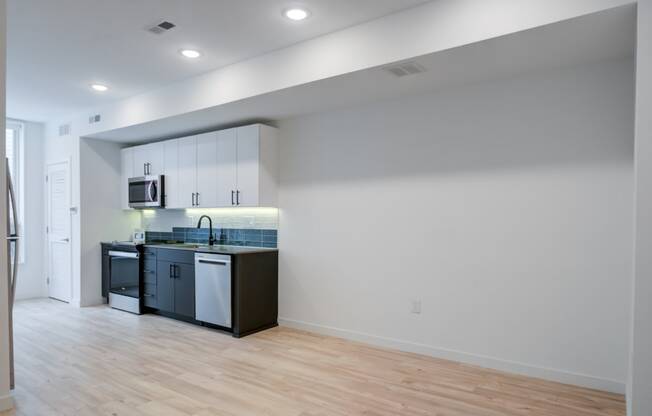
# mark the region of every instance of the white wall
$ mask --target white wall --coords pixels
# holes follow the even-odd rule
[[[44,238],[45,221],[43,208],[45,203],[44,192],[44,126],[40,123],[22,121],[24,128],[24,136],[21,148],[21,153],[23,165],[23,173],[20,184],[23,204],[24,216],[22,232],[24,243],[23,263],[19,264],[19,276],[17,284],[16,295],[17,300],[47,296],[47,288],[44,263],[45,237]]]
[[[628,388],[628,411],[630,415],[641,416],[652,415],[652,234],[652,117],[652,26],[652,0],[638,0],[638,23],[636,97],[636,149],[635,153],[636,173],[636,250],[633,318],[631,345],[630,382]]]
[[[410,98],[281,121],[280,262],[280,315],[284,324],[521,373],[620,392],[624,391],[627,368],[632,266],[633,150],[633,63],[626,61],[555,71]],[[411,300],[422,301],[422,314],[410,314]]]
[[[122,211],[121,206],[122,185],[121,176],[121,159],[120,148],[117,144],[89,139],[80,139],[80,226],[82,231],[80,245],[80,306],[100,305],[103,301],[101,294],[101,241],[128,240],[132,231],[140,225],[140,215],[136,212]]]
[[[0,241],[0,411],[11,408],[13,404],[10,395],[9,376],[8,307],[7,262],[7,242],[3,237]],[[6,91],[5,87],[6,61],[6,0],[0,0],[0,127],[3,132],[5,128],[5,116],[6,112],[5,103]],[[6,180],[6,173],[5,144],[4,140],[0,140],[0,184],[4,184]],[[0,230],[6,230],[6,192],[0,192]]]

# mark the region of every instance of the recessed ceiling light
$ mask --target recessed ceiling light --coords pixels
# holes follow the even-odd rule
[[[299,8],[289,8],[291,9],[287,9],[283,12],[284,16],[291,20],[298,21],[304,20],[305,19],[309,16],[309,12],[307,10]]]
[[[106,85],[100,84],[92,84],[91,87],[94,90],[100,92],[104,92],[108,90],[109,89]]]
[[[190,49],[182,49],[180,52],[184,57],[192,59],[198,58],[202,55],[201,54],[199,51]]]

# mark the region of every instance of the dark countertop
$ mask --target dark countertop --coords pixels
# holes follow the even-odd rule
[[[148,243],[143,246],[145,247],[169,249],[186,250],[204,253],[210,253],[232,255],[257,253],[268,252],[277,252],[278,248],[268,248],[256,247],[240,246],[218,245],[210,246],[206,245],[184,244],[149,243]]]

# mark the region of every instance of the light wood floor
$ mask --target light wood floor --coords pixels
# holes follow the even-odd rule
[[[38,416],[61,415],[105,415],[114,416],[137,415],[165,416],[254,415],[312,416],[321,415],[413,415],[466,416],[529,415],[554,416],[625,415],[625,404],[622,396],[505,374],[423,356],[374,348],[366,345],[284,328],[276,328],[239,340],[218,332],[152,315],[137,316],[103,307],[78,309],[53,301],[39,300],[18,303],[15,310],[17,411],[4,414]]]

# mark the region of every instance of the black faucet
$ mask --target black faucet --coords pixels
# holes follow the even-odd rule
[[[209,238],[208,242],[209,246],[210,246],[214,245],[215,239],[213,235],[213,229],[212,220],[209,216],[205,215],[202,215],[199,219],[197,226],[198,229],[201,228],[202,220],[205,218],[207,218],[209,222]]]

